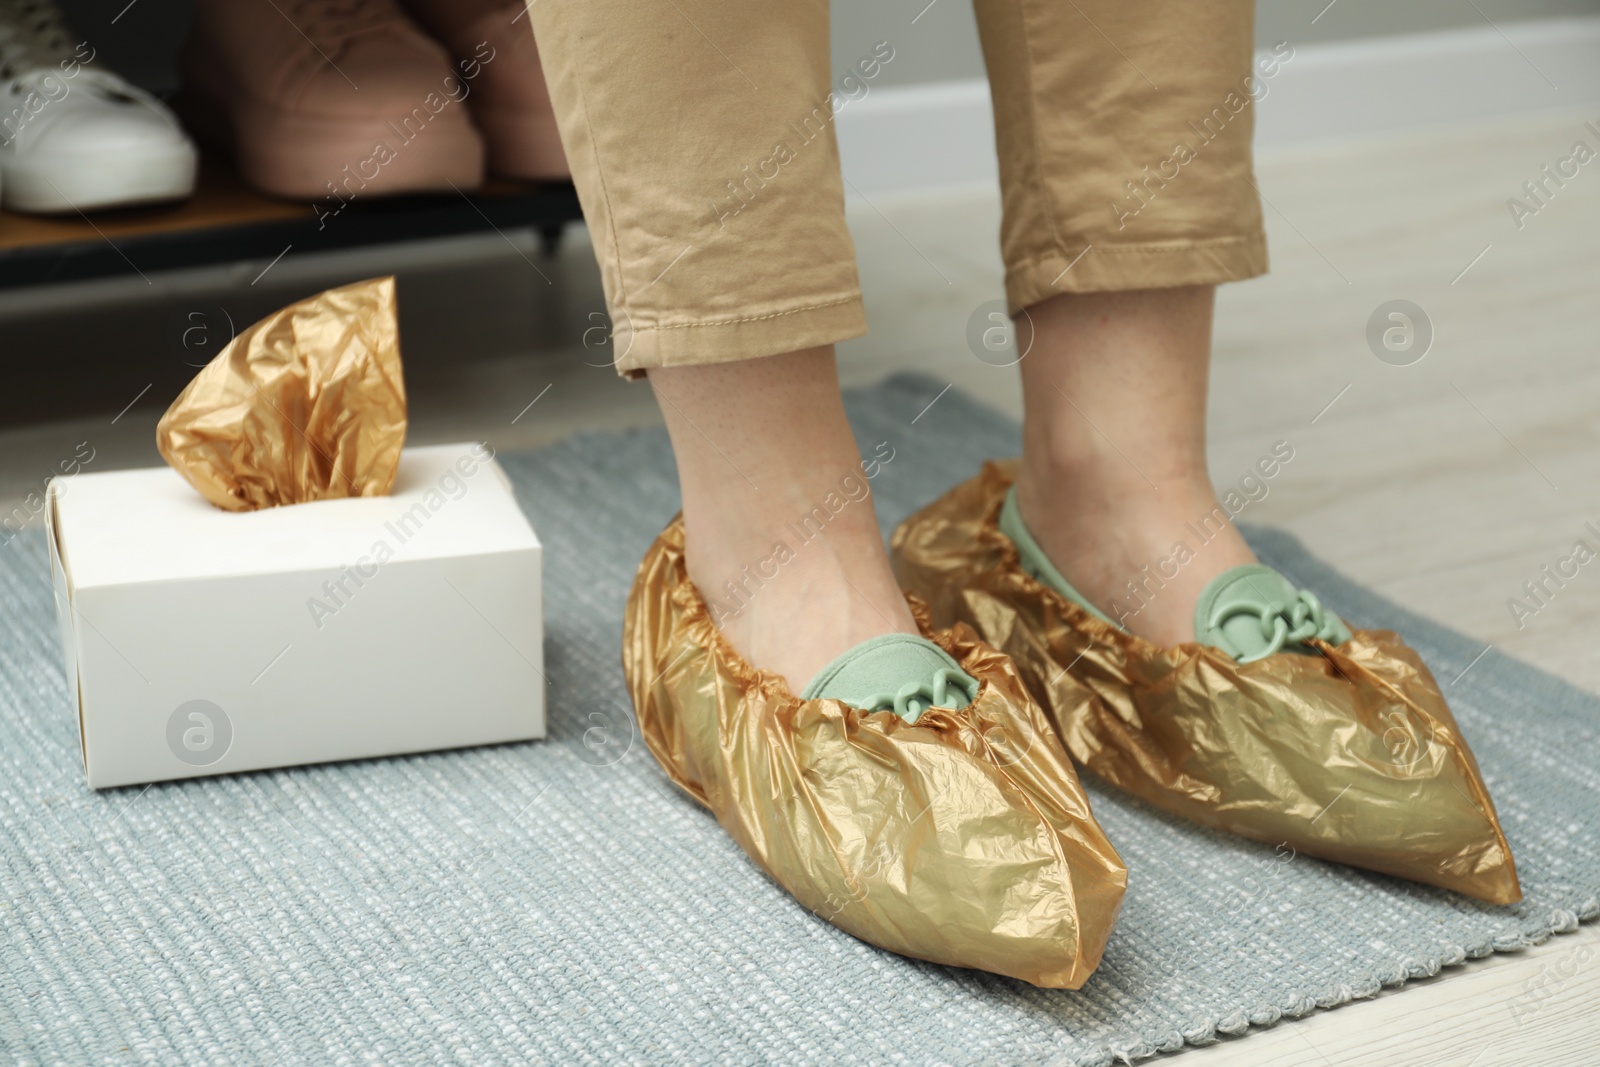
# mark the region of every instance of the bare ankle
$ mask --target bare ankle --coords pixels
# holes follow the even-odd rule
[[[1193,609],[1205,585],[1220,573],[1255,559],[1217,499],[1208,478],[1198,472],[1157,486],[1127,465],[1121,472],[1105,463],[1063,463],[1055,459],[1022,463],[1017,482],[1018,503],[1025,525],[1067,580],[1097,608],[1129,630],[1159,644],[1170,645],[1193,639]]]

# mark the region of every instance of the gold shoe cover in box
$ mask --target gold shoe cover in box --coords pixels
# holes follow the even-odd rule
[[[1282,652],[1246,665],[1198,643],[1163,649],[1097,619],[1023,572],[1014,546],[997,522],[1016,465],[989,463],[981,473],[906,520],[893,537],[893,563],[902,586],[926,599],[935,625],[967,624],[1014,661],[1031,691],[1051,715],[1070,754],[1099,777],[1169,812],[1209,826],[1304,853],[1458,891],[1492,903],[1515,903],[1521,896],[1511,855],[1478,768],[1431,674],[1414,651],[1389,631],[1360,630],[1338,647],[1314,641],[1319,656]]]
[[[1125,890],[1126,869],[1094,819],[1069,760],[1007,658],[981,643],[966,626],[927,634],[981,684],[975,701],[962,711],[931,707],[911,725],[891,712],[864,713],[833,699],[801,701],[778,675],[748,665],[719,632],[685,568],[681,519],[659,536],[640,565],[626,608],[623,661],[642,736],[673,781],[706,806],[747,853],[803,906],[862,940],[904,955],[1016,977],[1040,986],[1078,988],[1097,966]],[[913,606],[926,633],[925,605]]]
[[[161,456],[213,504],[229,511],[244,511],[327,499],[387,495],[393,484],[407,428],[407,408],[400,358],[394,277],[382,277],[328,290],[283,308],[244,330],[195,376],[158,422],[157,439]]]

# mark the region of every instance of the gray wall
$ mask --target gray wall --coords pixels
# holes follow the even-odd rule
[[[840,73],[869,52],[876,41],[886,40],[895,47],[895,57],[876,80],[877,86],[982,76],[983,67],[970,0],[917,0],[838,0],[832,5],[834,70]],[[1499,24],[1528,19],[1600,14],[1600,0],[1405,0],[1337,0],[1324,12],[1329,0],[1258,0],[1256,28],[1258,42],[1290,41],[1299,44],[1485,25],[1484,16]]]

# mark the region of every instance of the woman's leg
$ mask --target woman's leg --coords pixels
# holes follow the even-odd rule
[[[1027,310],[1034,329],[1033,347],[1022,363],[1025,415],[1023,462],[1016,488],[1024,522],[1065,578],[1091,602],[1132,631],[1162,646],[1194,640],[1193,610],[1202,590],[1218,573],[1255,559],[1232,523],[1209,523],[1219,507],[1206,466],[1205,422],[1214,286],[1183,287],[1055,296]],[[1202,543],[1192,530],[1204,519],[1215,534]],[[1180,542],[1194,553],[1174,553]]]
[[[649,377],[665,417],[677,460],[683,500],[688,570],[723,632],[750,662],[784,676],[796,693],[832,658],[876,634],[918,631],[888,564],[861,458],[842,407],[832,346],[737,362],[650,370]]]
[[[830,89],[827,3],[809,0],[774,6],[710,0],[593,0],[577,3],[529,6],[564,144],[597,251],[613,325],[617,370],[650,380],[668,426],[682,484],[688,571],[723,631],[752,664],[780,673],[798,692],[828,660],[870,636],[916,628],[889,568],[857,449],[842,409],[831,344],[866,330],[851,241],[845,225]]]
[[[1216,503],[1205,463],[1205,412],[1214,285],[1264,273],[1267,257],[1250,151],[1254,107],[1294,50],[1280,47],[1258,65],[1253,56],[1253,4],[1247,0],[1192,5],[1181,0],[1083,0],[1066,5],[1029,0],[975,0],[995,102],[1004,209],[1002,240],[1008,302],[1031,318],[1033,345],[1021,364],[1025,397],[1024,461],[1016,492],[1024,522],[1062,574],[1085,598],[1136,633],[1164,645],[1194,640],[1194,603],[1211,577],[1254,558],[1231,523],[1200,546],[1184,524],[1214,517]],[[1182,539],[1196,552],[1171,578],[1174,547]]]

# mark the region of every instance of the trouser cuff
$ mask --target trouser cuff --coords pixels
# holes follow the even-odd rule
[[[1008,269],[1006,280],[1007,299],[1012,313],[1064,292],[1101,292],[1211,284],[1241,280],[1264,274],[1268,268],[1265,234],[1259,232],[1246,236],[1197,241],[1176,241],[1134,245],[1086,245],[1065,253],[1051,252]]]
[[[721,363],[772,355],[831,344],[867,333],[867,326],[862,298],[859,293],[835,299],[738,317],[630,328],[623,314],[614,330],[613,341],[618,372],[631,379],[642,377],[650,368]]]

